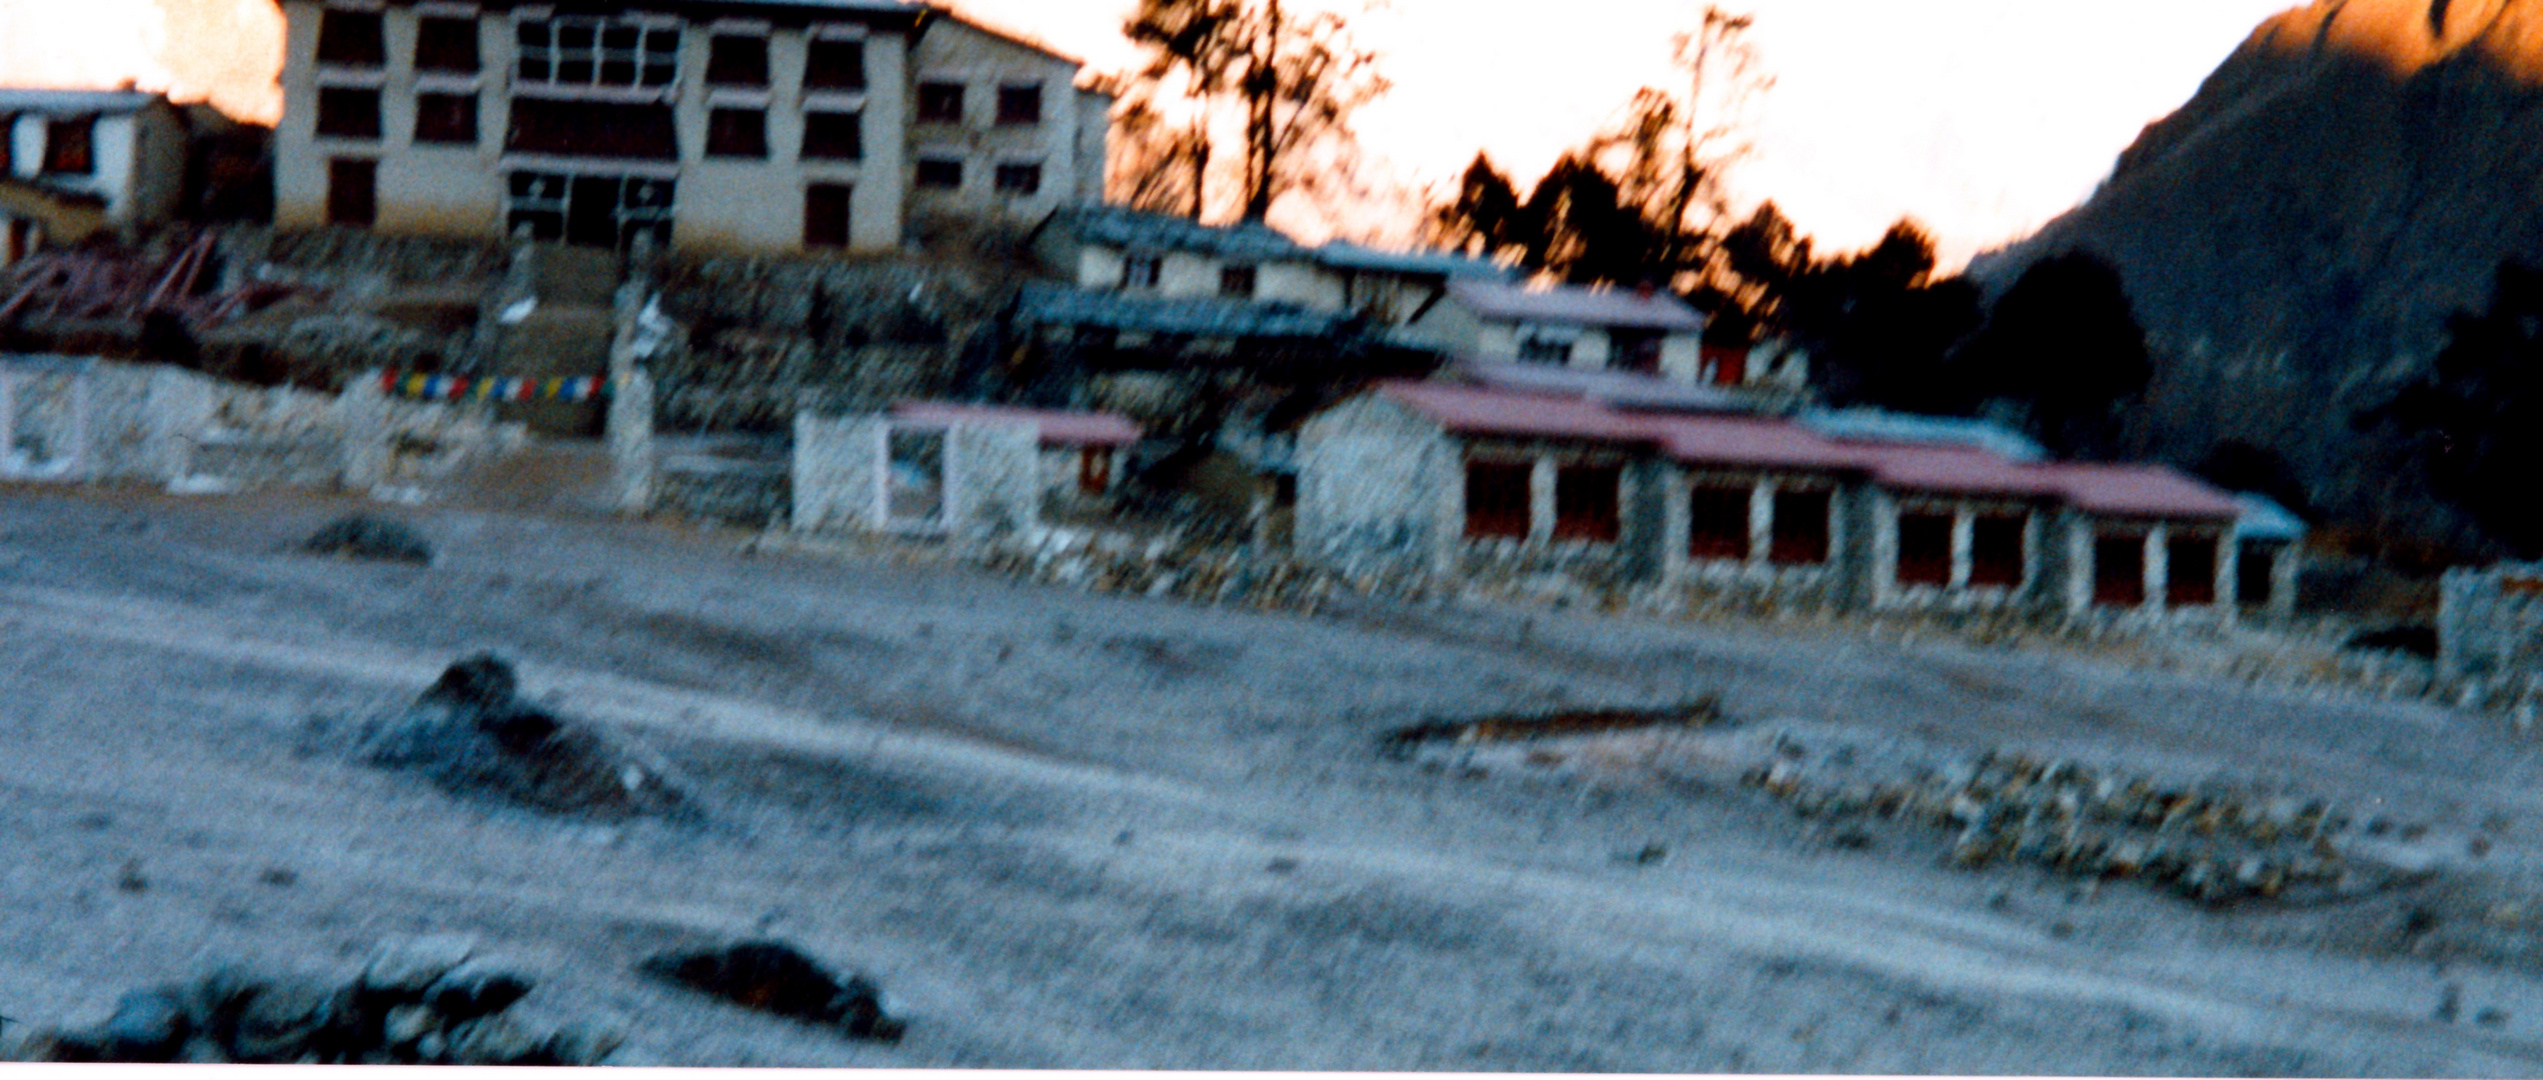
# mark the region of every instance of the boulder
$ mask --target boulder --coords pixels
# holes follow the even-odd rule
[[[326,525],[303,542],[302,550],[309,553],[381,561],[428,565],[432,558],[432,549],[419,532],[404,524],[375,517],[356,515],[339,519]]]
[[[535,985],[531,978],[509,967],[483,960],[474,960],[458,966],[433,983],[423,994],[424,1004],[454,1023],[473,1019],[502,1011],[528,994]]]
[[[420,997],[427,988],[473,957],[476,945],[474,939],[461,935],[431,935],[385,942],[374,950],[366,964],[359,985],[366,992],[412,1000]]]
[[[746,1007],[820,1025],[836,1027],[853,1037],[889,1042],[900,1039],[905,1025],[883,1012],[879,987],[859,974],[840,979],[822,965],[787,943],[761,940],[702,950],[675,950],[650,957],[638,966],[642,973]]]
[[[182,989],[163,988],[130,992],[119,1000],[113,1014],[99,1032],[99,1043],[105,1060],[144,1063],[166,1063],[176,1061],[191,1031]]]
[[[453,664],[410,708],[369,732],[362,752],[376,766],[421,771],[454,794],[495,798],[550,813],[607,818],[683,813],[688,803],[664,764],[641,748],[517,699],[518,679],[508,662],[482,653]]]

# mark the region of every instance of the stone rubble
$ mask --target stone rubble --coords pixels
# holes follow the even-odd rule
[[[2264,799],[2170,786],[2148,776],[2092,769],[2076,762],[1989,752],[1978,759],[1912,782],[1817,783],[1796,760],[1777,760],[1746,772],[1744,781],[1786,804],[1797,816],[1837,826],[1870,818],[1922,824],[1954,834],[1943,858],[1949,866],[1974,870],[2001,863],[2025,864],[2088,881],[2133,880],[2190,901],[2219,906],[2249,901],[2357,893],[2386,884],[2386,870],[2348,858],[2336,842],[2350,826],[2349,818],[2325,801],[2282,796]]]
[[[534,990],[537,980],[508,963],[478,954],[475,941],[450,934],[383,942],[350,978],[254,973],[235,967],[214,968],[188,982],[134,991],[120,999],[108,1020],[94,1026],[33,1029],[0,1044],[0,1060],[30,1062],[320,1064],[502,1066],[603,1064],[624,1038],[618,1031],[586,1023],[547,1024],[517,1014],[511,1007]]]
[[[485,653],[454,664],[404,712],[361,733],[361,757],[377,767],[420,771],[452,794],[494,798],[543,812],[607,819],[683,814],[691,810],[682,786],[670,777],[668,767],[639,746],[517,699],[517,678],[508,662]]]
[[[780,941],[747,941],[716,948],[668,951],[648,958],[637,967],[642,974],[743,1006],[821,1026],[837,1028],[850,1037],[882,1042],[898,1042],[906,1025],[884,1011],[880,988],[864,975],[840,977],[793,946]]]

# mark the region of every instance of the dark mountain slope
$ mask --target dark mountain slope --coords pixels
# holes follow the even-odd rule
[[[2501,259],[2543,257],[2543,0],[2322,0],[2268,20],[2176,113],[2146,128],[2093,197],[2031,238],[1973,262],[1972,272],[1999,290],[2039,257],[2081,247],[2117,264],[2160,358],[2140,435],[2149,451],[2189,463],[2226,438],[2249,439],[2289,456],[2321,507],[2357,525],[2402,525],[2426,535],[2450,532],[2446,515],[2427,514],[2415,475],[2392,466],[2386,450],[2350,430],[2347,417],[2421,371],[2444,342],[2447,314],[2484,305]]]

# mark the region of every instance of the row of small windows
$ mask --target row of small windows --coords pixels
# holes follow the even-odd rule
[[[926,81],[919,83],[916,104],[918,122],[957,124],[963,122],[966,114],[967,86],[959,82]],[[1041,124],[1043,114],[1042,87],[1039,83],[1002,85],[998,89],[995,123],[1000,126],[1028,126]]]
[[[656,87],[671,85],[677,79],[681,29],[658,21],[619,18],[570,17],[516,23],[516,75],[521,82],[555,86]],[[386,66],[386,40],[381,12],[326,9],[321,16],[316,55],[321,65],[372,70]],[[414,66],[419,72],[475,74],[482,68],[476,19],[426,16],[418,19]],[[718,33],[711,38],[705,82],[720,86],[765,87],[771,82],[767,37]],[[867,87],[863,41],[817,37],[807,44],[803,89],[859,92]],[[1038,123],[1039,87],[1033,87],[1030,102],[1018,98],[1013,108],[1029,107]],[[1010,122],[1011,103],[1001,95],[1001,123]]]
[[[1154,254],[1131,254],[1124,257],[1120,285],[1125,288],[1142,289],[1158,287],[1162,274],[1162,257]],[[1254,299],[1257,293],[1259,281],[1258,267],[1250,264],[1226,264],[1219,269],[1219,294],[1230,299]]]
[[[664,179],[515,172],[509,177],[506,216],[509,231],[526,238],[623,247],[641,237],[659,246],[669,243],[677,181]],[[336,159],[329,161],[326,211],[330,224],[366,228],[377,224],[377,162],[365,159]],[[818,182],[804,188],[804,245],[816,249],[843,249],[850,246],[852,186]]]
[[[381,93],[378,89],[351,87],[322,87],[318,93],[317,134],[331,138],[375,140],[382,138]],[[417,93],[414,142],[428,144],[474,145],[479,141],[478,98],[472,94]],[[805,160],[855,161],[863,158],[862,113],[855,112],[813,111],[803,114],[804,124],[799,156]],[[709,113],[706,156],[724,158],[767,158],[769,151],[764,110],[716,109]],[[515,102],[516,112],[528,105]]]

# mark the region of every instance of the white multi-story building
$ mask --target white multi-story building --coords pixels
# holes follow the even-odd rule
[[[703,252],[884,251],[900,248],[914,205],[959,194],[970,212],[1034,217],[1101,189],[1103,96],[1075,90],[1076,62],[923,6],[892,0],[641,0],[625,3],[428,0],[286,0],[285,114],[276,134],[276,224],[288,228],[335,224],[400,234],[511,237],[625,249],[641,244]]]

